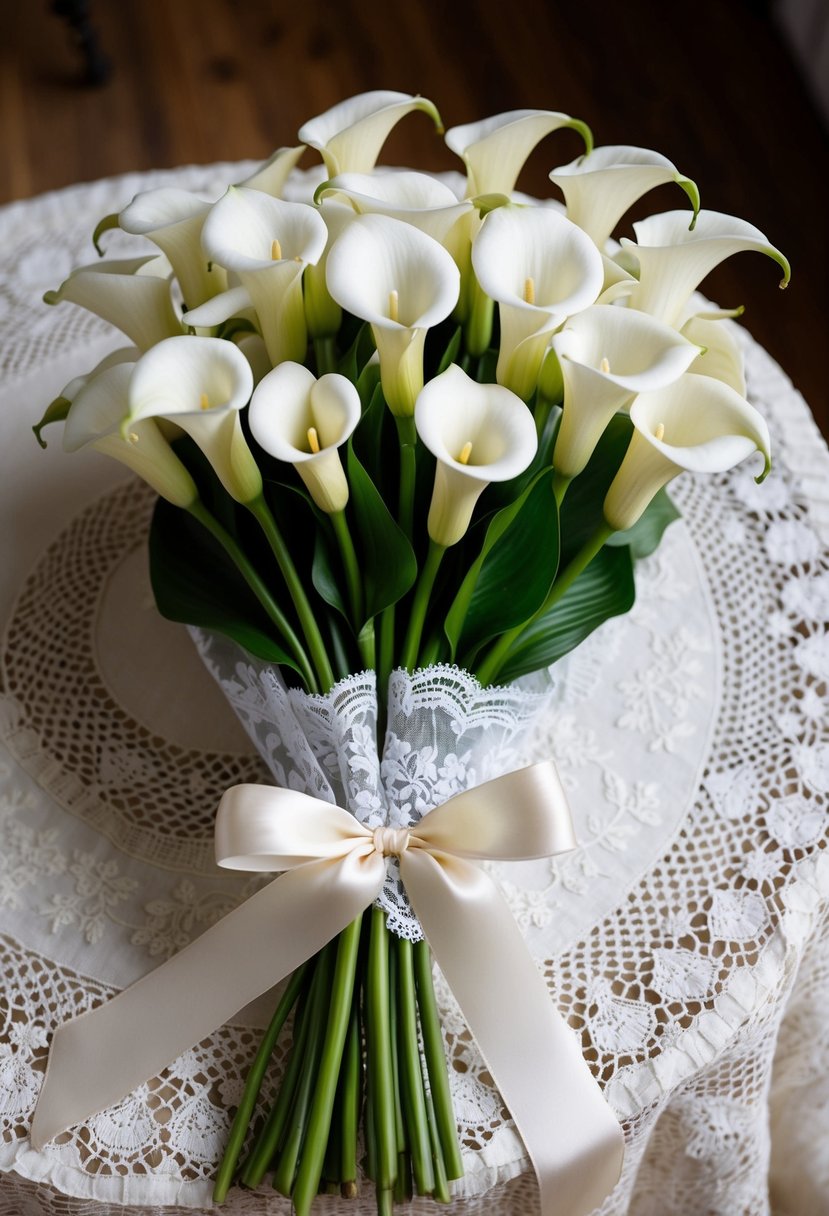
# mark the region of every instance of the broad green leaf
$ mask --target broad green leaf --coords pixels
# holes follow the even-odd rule
[[[572,481],[567,489],[560,511],[562,554],[562,563],[567,562],[596,532],[603,522],[603,504],[608,489],[621,463],[628,446],[633,427],[628,415],[619,413],[614,416],[601,438],[586,468]]]
[[[384,432],[391,417],[385,402],[380,384],[378,383],[352,437],[353,447],[362,465],[376,485],[383,486],[383,474],[388,468],[387,456],[384,450]],[[393,455],[388,458],[397,458],[396,451],[392,449]]]
[[[412,587],[417,575],[417,563],[412,546],[390,513],[380,493],[355,453],[353,443],[349,440],[347,456],[347,471],[351,494],[349,504],[356,526],[353,532],[363,577],[365,620],[369,620],[387,607],[397,602]]]
[[[498,683],[505,683],[548,666],[575,648],[596,628],[610,617],[626,613],[632,607],[635,597],[632,556],[629,547],[610,548],[605,546],[559,601],[545,615],[528,627],[524,637],[505,663],[498,675]]]
[[[380,367],[378,362],[369,361],[364,366],[357,379],[356,386],[360,397],[362,408],[364,412],[370,407],[377,389],[380,384]]]
[[[626,545],[630,547],[633,558],[638,560],[648,556],[656,550],[667,527],[680,517],[680,513],[663,487],[657,493],[644,513],[633,527],[623,532],[614,533],[606,543],[612,546]]]
[[[456,360],[460,346],[462,334],[462,328],[458,326],[443,353],[438,365],[436,375],[442,374]]]
[[[529,619],[543,602],[552,584],[558,564],[558,519],[552,488],[551,469],[539,473],[518,498],[491,517],[480,552],[467,573],[448,611],[444,627],[453,660],[458,650],[475,649],[491,638]]]
[[[186,623],[222,633],[257,657],[298,670],[293,660],[273,637],[274,628],[256,597],[223,549],[203,527],[187,513],[159,498],[154,512],[149,540],[151,582],[159,612],[169,620]]]
[[[347,619],[348,611],[343,594],[344,576],[336,547],[327,533],[327,529],[321,526],[317,528],[312,571],[312,578],[315,588],[323,599]]]

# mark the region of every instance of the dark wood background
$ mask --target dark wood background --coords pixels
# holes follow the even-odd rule
[[[700,186],[704,206],[748,218],[788,255],[793,265],[792,286],[781,295],[776,265],[755,253],[736,256],[708,278],[705,291],[723,305],[747,304],[744,322],[791,376],[829,436],[827,290],[827,193],[829,137],[765,5],[754,0],[693,0],[685,4],[605,0],[427,0],[371,4],[345,0],[89,0],[88,15],[112,70],[108,82],[97,88],[84,83],[81,55],[47,0],[0,0],[0,202],[131,170],[267,156],[278,145],[291,144],[300,123],[349,94],[380,87],[423,93],[437,103],[447,126],[517,107],[561,109],[590,123],[598,143],[636,143],[664,152]],[[384,161],[424,168],[458,167],[424,115],[406,118],[387,144]],[[581,145],[571,132],[560,132],[541,144],[519,184],[533,193],[551,193],[546,171],[578,154]],[[623,235],[637,214],[686,204],[679,189],[663,187],[620,224]]]

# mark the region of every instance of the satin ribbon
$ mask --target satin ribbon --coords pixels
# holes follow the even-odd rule
[[[542,1216],[585,1216],[601,1203],[618,1181],[623,1153],[622,1133],[590,1072],[575,1037],[558,1014],[504,899],[477,860],[529,860],[568,851],[575,846],[569,810],[554,766],[549,761],[511,773],[453,797],[407,830],[367,828],[342,808],[295,791],[243,784],[224,793],[216,819],[216,852],[219,866],[241,871],[284,871],[280,877],[242,904],[171,959],[103,1005],[57,1028],[53,1038],[48,1066],[31,1129],[32,1145],[38,1150],[57,1133],[120,1100],[312,956],[374,901],[384,884],[387,854],[398,855],[402,880],[434,954],[523,1139],[539,1180]]]

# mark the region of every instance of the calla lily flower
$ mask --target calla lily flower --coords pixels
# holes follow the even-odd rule
[[[185,430],[201,449],[229,494],[245,505],[260,496],[262,489],[261,475],[241,429],[239,412],[249,401],[253,387],[253,373],[245,356],[233,342],[209,337],[185,336],[166,340],[147,352],[135,366],[129,388],[129,415],[123,426],[124,434],[145,418],[167,418]]]
[[[67,301],[80,305],[117,327],[142,350],[146,350],[165,338],[182,333],[182,325],[175,313],[171,297],[169,280],[171,269],[166,257],[152,256],[97,263],[75,269],[56,291],[45,292],[44,301],[51,305]]]
[[[328,236],[325,249],[316,264],[307,266],[303,280],[305,314],[308,331],[313,338],[331,338],[338,333],[342,318],[342,311],[339,304],[332,298],[327,285],[327,271],[328,255],[335,242],[355,217],[353,206],[340,204],[335,201],[325,201],[318,211],[326,226]]]
[[[756,250],[774,259],[784,271],[781,287],[787,286],[790,276],[789,263],[783,254],[771,245],[760,230],[745,221],[719,212],[704,210],[699,212],[694,230],[688,230],[687,211],[675,211],[655,215],[633,225],[637,242],[623,238],[620,245],[638,260],[639,280],[630,297],[631,306],[658,317],[671,325],[676,324],[690,295],[710,271],[728,257],[745,250]]]
[[[301,144],[299,146],[279,148],[248,177],[237,185],[259,190],[274,197],[281,197],[287,181],[305,150],[305,146]]]
[[[655,187],[668,182],[677,182],[690,198],[694,218],[699,210],[699,194],[695,183],[680,173],[668,158],[648,149],[630,146],[604,146],[595,149],[588,154],[552,171],[548,176],[562,191],[566,200],[568,218],[589,234],[601,251],[621,217],[641,197]]]
[[[450,149],[465,161],[467,172],[467,197],[488,194],[510,194],[526,160],[538,143],[547,135],[560,128],[572,128],[580,133],[589,152],[592,145],[592,134],[586,124],[561,112],[527,109],[506,112],[480,121],[455,127],[446,132],[445,140]]]
[[[227,279],[223,269],[215,265],[211,268],[201,246],[201,236],[204,222],[212,204],[185,190],[174,188],[163,188],[139,193],[119,215],[119,225],[126,232],[147,237],[157,245],[170,261],[187,305],[193,308],[227,288]]]
[[[294,466],[320,509],[329,514],[342,511],[348,502],[349,489],[337,449],[350,437],[360,420],[361,404],[356,387],[345,377],[338,374],[325,374],[318,380],[304,365],[288,362],[278,366],[265,377],[254,392],[249,411],[250,431],[261,447],[271,455]]]
[[[370,174],[341,174],[324,183],[317,191],[317,198],[347,199],[358,214],[383,214],[413,225],[453,251],[447,238],[460,219],[474,209],[470,201],[460,202],[449,187],[431,175],[408,171],[392,172]]]
[[[573,478],[585,468],[598,441],[614,414],[628,404],[635,394],[660,389],[677,380],[689,367],[699,353],[699,348],[671,328],[641,312],[605,305],[595,305],[571,318],[551,341],[560,364],[564,389],[563,412],[556,442],[553,461],[558,477]]]
[[[317,150],[323,158],[329,177],[346,172],[369,173],[374,167],[383,144],[393,127],[406,115],[416,110],[421,110],[430,116],[438,129],[442,130],[440,115],[432,102],[422,97],[399,92],[379,90],[357,95],[340,103],[304,124],[298,132],[298,138],[304,143]]]
[[[186,509],[197,499],[197,489],[188,471],[173,451],[153,419],[135,420],[123,434],[122,425],[129,408],[128,392],[134,365],[130,363],[118,363],[102,370],[83,385],[74,398],[65,422],[63,441],[64,451],[73,452],[85,448],[92,448],[112,457],[129,467],[153,487],[157,493],[175,505]]]
[[[366,215],[355,218],[334,244],[328,257],[327,284],[332,297],[345,309],[370,323],[380,359],[381,379],[385,399],[394,414],[404,417],[413,415],[415,401],[423,385],[423,354],[426,331],[447,317],[458,299],[460,276],[454,260],[443,247],[413,226],[382,215]]]
[[[688,370],[694,373],[711,376],[727,384],[745,398],[746,392],[743,356],[732,326],[725,320],[706,317],[697,314],[686,321],[680,331],[688,339],[702,349]]]
[[[720,473],[730,469],[759,449],[765,459],[765,469],[758,480],[762,480],[770,468],[770,440],[767,426],[762,416],[730,387],[710,377],[688,373],[676,383],[659,391],[640,395],[631,407],[630,415],[634,430],[626,455],[608,491],[604,505],[604,517],[613,530],[627,530],[638,520],[658,490],[683,471],[699,473]]]
[[[528,401],[535,389],[541,364],[553,331],[569,316],[593,304],[601,290],[604,277],[602,257],[588,236],[553,208],[507,206],[488,213],[472,248],[472,263],[478,280],[485,293],[500,304],[501,340],[496,374],[498,382]]]
[[[415,424],[421,440],[437,459],[434,487],[427,523],[429,536],[438,545],[446,547],[457,543],[467,531],[475,505],[480,495],[490,482],[510,480],[528,467],[536,453],[537,439],[533,417],[523,401],[510,391],[498,385],[477,383],[455,364],[428,382],[418,397],[415,410]]]
[[[262,334],[273,365],[289,359],[299,361],[305,357],[307,337],[302,295],[302,271],[321,257],[327,241],[327,228],[316,209],[305,204],[286,202],[244,187],[231,187],[223,198],[213,207],[204,224],[202,243],[209,259],[235,274],[256,310]],[[210,305],[186,316],[187,323],[194,325],[206,324],[204,316],[216,317],[216,300]],[[231,289],[224,298],[231,317],[239,310],[242,295]]]

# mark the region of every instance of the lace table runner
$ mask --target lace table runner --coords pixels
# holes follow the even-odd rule
[[[829,747],[829,560],[829,459],[806,408],[776,365],[743,333],[751,398],[769,419],[778,456],[774,475],[759,489],[747,469],[723,479],[674,483],[683,521],[670,527],[660,551],[637,569],[638,602],[630,617],[609,623],[555,671],[554,703],[532,743],[533,755],[555,755],[573,803],[581,847],[568,857],[495,871],[526,937],[627,1135],[626,1172],[601,1214],[750,1216],[822,1213],[829,1193],[829,1018],[829,947],[827,943]],[[6,208],[0,215],[0,310],[6,305],[0,428],[5,462],[1,504],[14,533],[11,556],[0,582],[3,631],[0,664],[0,1133],[0,1214],[105,1213],[119,1204],[203,1209],[236,1097],[272,1000],[263,999],[123,1102],[35,1154],[26,1140],[52,1025],[122,987],[178,949],[253,890],[261,879],[223,875],[211,863],[212,818],[219,793],[234,781],[263,779],[263,769],[180,629],[156,618],[146,580],[142,544],[151,503],[148,493],[101,460],[37,451],[26,432],[46,399],[113,342],[104,324],[78,310],[40,308],[37,296],[87,255],[93,220],[162,179],[214,194],[245,171],[239,166],[115,179]],[[458,1212],[532,1213],[537,1199],[522,1147],[445,990],[444,1019],[467,1158]],[[266,1190],[231,1195],[229,1212],[288,1212],[288,1202]],[[422,779],[428,756],[403,760],[413,784]],[[342,1211],[371,1212],[370,1193]]]

